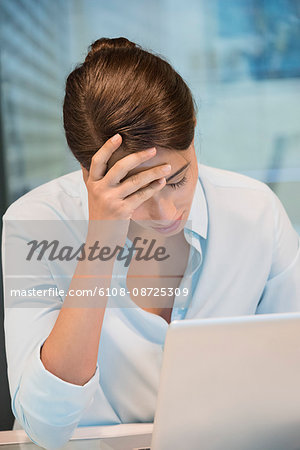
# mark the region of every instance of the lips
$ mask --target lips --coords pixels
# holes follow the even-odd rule
[[[179,225],[180,223],[181,218],[182,220],[183,212],[180,217],[171,223],[169,226],[165,227],[151,227],[154,228],[156,230],[164,232],[162,231],[165,231],[166,232],[175,230]]]

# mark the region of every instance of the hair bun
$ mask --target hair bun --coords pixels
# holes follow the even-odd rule
[[[90,61],[95,55],[97,53],[105,49],[112,50],[110,49],[129,48],[139,48],[140,46],[130,41],[127,38],[121,37],[117,38],[101,38],[93,42],[89,47],[89,51],[85,59],[85,62]]]

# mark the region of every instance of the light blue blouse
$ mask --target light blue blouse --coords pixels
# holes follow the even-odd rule
[[[22,258],[26,244],[33,237],[32,226],[24,226],[25,221],[55,220],[66,228],[66,234],[80,240],[72,228],[72,221],[88,221],[87,193],[80,171],[76,171],[38,187],[19,199],[9,207],[3,218],[3,261],[5,316],[5,336],[9,383],[14,415],[32,440],[39,445],[48,448],[58,448],[66,443],[77,426],[84,426],[153,421],[158,389],[164,342],[168,324],[163,318],[138,307],[128,295],[121,297],[110,297],[105,313],[100,340],[97,368],[92,378],[82,387],[62,380],[46,370],[40,359],[40,348],[53,328],[64,299],[62,295],[37,297],[12,297],[9,290],[16,285],[23,289],[52,287],[66,291],[76,265],[63,265],[56,261],[41,260],[30,274],[17,276],[13,256],[17,254]],[[199,176],[188,221],[183,233],[190,246],[188,265],[179,287],[189,287],[189,296],[179,295],[175,297],[171,320],[247,315],[263,313],[300,311],[300,240],[277,196],[263,183],[240,174],[199,164]],[[111,286],[125,287],[127,269],[116,259]],[[127,238],[126,244],[130,247],[131,241]],[[44,223],[37,223],[40,230]]]
[[[175,294],[171,317],[171,321],[184,319],[195,290],[199,274],[202,258],[201,244],[200,243],[201,238],[199,234],[190,229],[189,223],[187,223],[184,228],[184,234],[186,239],[190,246],[189,256],[187,266],[182,279]],[[113,306],[109,304],[107,306],[126,308],[136,308],[140,314],[142,311],[146,312],[146,318],[150,314],[150,319],[153,320],[153,315],[160,321],[167,322],[162,317],[147,312],[137,306],[128,294],[128,290],[126,280],[129,267],[126,268],[122,260],[115,259],[114,268],[112,276],[111,288],[116,287],[116,292],[120,292],[121,287],[126,294],[125,296],[112,298],[110,303],[114,302]],[[127,236],[125,245],[125,249],[132,247],[132,242]],[[122,256],[126,257],[129,253],[125,251]],[[162,343],[163,345],[165,336],[162,334]]]

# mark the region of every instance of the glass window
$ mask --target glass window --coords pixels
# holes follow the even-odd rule
[[[165,57],[183,77],[191,88],[199,108],[195,141],[198,161],[212,166],[243,173],[267,183],[281,199],[296,229],[300,232],[300,119],[300,8],[299,3],[291,0],[233,0],[226,2],[219,0],[154,0],[150,2],[113,0],[109,2],[102,0],[77,0],[29,1],[2,0],[1,5],[2,26],[1,79],[3,138],[9,203],[34,186],[80,167],[67,148],[62,125],[62,104],[64,83],[67,74],[85,57],[88,45],[99,37],[125,37]]]

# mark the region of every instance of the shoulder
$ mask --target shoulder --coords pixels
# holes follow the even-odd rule
[[[199,177],[205,191],[208,201],[218,203],[222,203],[226,207],[228,211],[233,210],[256,209],[256,210],[268,208],[271,210],[275,209],[276,195],[267,184],[251,177],[237,172],[217,168],[198,163]]]
[[[273,234],[276,220],[276,215],[279,199],[269,186],[263,182],[243,174],[223,169],[216,168],[198,163],[199,174],[199,178],[202,184],[205,194],[210,218],[210,222],[226,224],[234,230],[252,230],[259,228],[262,234]]]
[[[199,163],[198,162],[199,176],[207,185],[215,188],[220,190],[229,188],[238,189],[253,190],[266,193],[268,196],[272,192],[270,188],[263,182],[243,174],[236,172],[228,170],[217,168]]]
[[[83,200],[83,196],[85,187],[81,170],[77,170],[56,178],[37,187],[22,196],[11,204],[7,209],[3,217],[4,220],[11,219],[34,219],[71,218],[81,218],[84,209]]]

